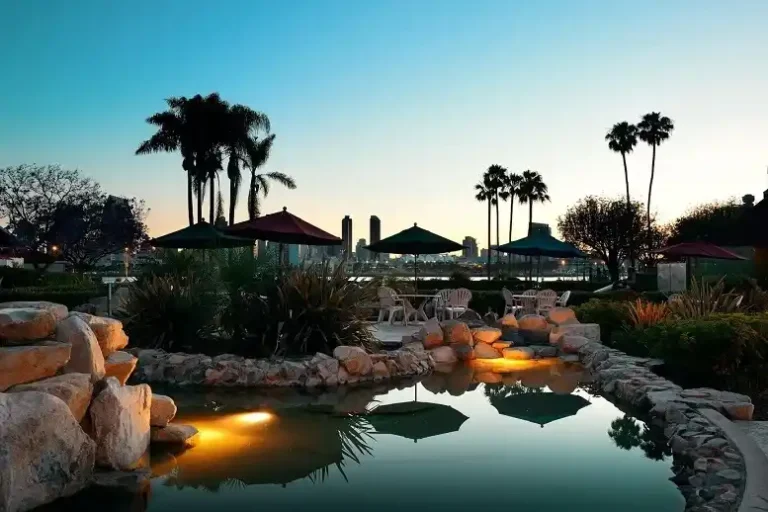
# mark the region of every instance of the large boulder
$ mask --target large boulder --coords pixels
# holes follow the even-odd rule
[[[575,313],[571,308],[563,307],[556,307],[549,310],[546,315],[546,318],[548,322],[557,326],[571,324],[578,324],[579,322],[576,317]]]
[[[71,345],[62,343],[50,342],[44,342],[39,344],[29,346],[7,347],[0,347],[0,392],[4,391],[13,385],[26,383],[52,376],[70,360]]]
[[[175,416],[177,412],[177,407],[173,399],[169,396],[157,394],[152,394],[150,413],[150,425],[154,427],[166,427]]]
[[[600,343],[600,324],[582,324],[576,323],[574,324],[564,324],[556,327],[553,332],[559,335],[570,335],[581,336],[595,342]]]
[[[50,311],[54,316],[57,322],[67,317],[68,313],[68,309],[66,305],[45,301],[14,301],[10,302],[6,302],[0,303],[0,309],[19,308],[27,308]]]
[[[135,369],[139,359],[129,353],[121,351],[116,351],[109,355],[105,361],[105,377],[115,377],[119,381],[121,385],[125,385],[128,379]]]
[[[45,339],[51,336],[56,328],[56,318],[52,312],[46,309],[28,308],[9,308],[5,309],[0,309],[0,340],[6,340],[10,342],[21,342],[41,340]]]
[[[465,323],[471,327],[478,327],[486,325],[485,321],[481,315],[472,309],[468,309],[456,318],[458,320]]]
[[[560,347],[563,352],[567,354],[577,354],[580,348],[589,343],[589,340],[581,336],[571,335],[564,335],[560,340]]]
[[[76,316],[70,316],[57,324],[56,335],[58,341],[72,344],[71,358],[64,368],[64,373],[85,373],[91,375],[92,383],[101,380],[105,374],[105,362],[96,337],[88,325],[80,318]]]
[[[519,324],[517,319],[514,314],[511,313],[504,316],[499,320],[499,324],[502,329],[515,329],[519,328]]]
[[[35,392],[0,394],[0,511],[25,511],[73,494],[86,487],[90,482],[94,466],[95,444],[83,431],[65,403],[51,394]]]
[[[473,344],[473,338],[470,330],[466,323],[456,320],[449,320],[441,322],[441,325],[444,336],[444,341],[449,344],[464,344],[472,346]]]
[[[436,348],[429,351],[436,365],[437,364],[449,364],[454,363],[458,360],[455,352],[452,347],[446,346],[442,346]]]
[[[474,359],[475,355],[472,347],[468,345],[464,344],[456,344],[452,346],[458,360],[464,361],[468,361]]]
[[[72,316],[78,316],[86,322],[94,333],[101,349],[102,353],[105,358],[115,352],[124,349],[128,344],[129,340],[123,329],[123,325],[121,321],[112,318],[96,316],[85,313],[73,313]]]
[[[150,437],[152,443],[159,443],[192,446],[196,444],[198,439],[198,431],[194,426],[179,424],[170,424],[163,427],[152,427]]]
[[[94,438],[97,444],[96,461],[101,466],[122,470],[133,469],[147,449],[150,439],[150,417],[152,393],[148,385],[144,384],[133,386],[121,386],[116,378],[110,377],[99,384],[104,387],[92,402],[89,412]]]
[[[533,331],[545,331],[549,332],[551,328],[545,317],[535,314],[528,314],[520,318],[518,322],[519,328],[520,330]]]
[[[334,349],[333,355],[347,371],[350,375],[357,376],[364,376],[371,373],[373,366],[372,360],[369,354],[363,349],[359,347],[347,346],[339,346]]]
[[[425,349],[429,349],[437,347],[443,344],[444,336],[443,331],[440,324],[436,318],[432,318],[425,322],[420,330],[419,337]]]
[[[476,328],[471,330],[474,342],[475,343],[482,343],[491,344],[497,341],[501,338],[502,332],[501,330],[496,328],[490,327],[482,327],[480,328]]]
[[[13,393],[36,391],[50,394],[59,398],[68,406],[75,419],[79,422],[83,419],[91,400],[93,390],[93,386],[90,380],[90,375],[78,373],[71,373],[56,376],[30,383],[18,385],[11,388],[8,392]]]
[[[479,359],[495,359],[501,357],[501,353],[490,345],[483,343],[475,343],[474,349],[475,357]]]
[[[529,360],[534,358],[535,354],[534,350],[529,347],[510,347],[512,348],[507,348],[502,351],[504,359],[517,360]]]

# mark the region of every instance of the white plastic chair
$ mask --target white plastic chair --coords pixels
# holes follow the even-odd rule
[[[571,294],[571,290],[567,290],[558,298],[556,302],[556,306],[561,307],[566,307],[566,306]]]
[[[557,293],[553,290],[549,289],[546,289],[541,291],[536,294],[537,306],[536,310],[537,314],[543,314],[550,310],[554,308],[558,299]]]
[[[471,301],[472,295],[471,291],[465,288],[460,288],[452,291],[449,297],[448,303],[444,309],[449,319],[452,319],[466,312],[469,308],[469,302]]]
[[[388,314],[389,323],[393,323],[395,314],[404,311],[404,307],[402,304],[398,304],[397,296],[393,289],[386,287],[381,287],[378,289],[379,307],[379,312],[377,322],[382,322]]]
[[[518,298],[514,296],[513,292],[504,287],[502,290],[502,294],[505,301],[505,307],[503,315],[512,314],[517,315],[515,314],[523,308],[522,301]]]
[[[520,300],[521,304],[521,309],[517,311],[520,314],[531,314],[536,312],[537,302],[537,291],[533,289],[530,289],[523,292]]]
[[[432,300],[435,308],[435,316],[439,318],[442,313],[441,319],[445,319],[446,315],[447,315],[446,308],[449,304],[451,295],[453,291],[452,289],[440,289]]]

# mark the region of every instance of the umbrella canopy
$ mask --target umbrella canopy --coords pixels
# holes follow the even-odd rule
[[[416,441],[422,439],[457,431],[468,417],[455,409],[446,405],[426,402],[405,402],[379,406],[365,417],[376,430],[373,434],[388,434],[395,435]]]
[[[659,254],[669,257],[687,257],[691,258],[696,257],[729,260],[746,260],[747,258],[743,257],[728,250],[710,243],[700,242],[690,242],[677,244],[654,251]]]
[[[342,239],[325,231],[288,212],[285,206],[282,211],[256,218],[252,220],[234,224],[227,228],[227,232],[233,235],[249,238],[253,240],[261,240],[287,244],[315,245],[320,246],[341,245]]]
[[[364,248],[370,251],[379,253],[412,254],[416,255],[427,254],[437,254],[462,250],[464,246],[434,233],[419,227],[414,222],[414,226],[370,245]]]
[[[552,393],[523,393],[509,396],[493,396],[489,397],[490,402],[497,410],[501,414],[531,422],[542,426],[548,423],[574,415],[582,408],[590,404],[581,396],[570,394],[565,395]]]
[[[535,233],[523,238],[495,247],[495,250],[500,252],[524,255],[529,256],[540,256],[562,258],[586,258],[587,255],[571,244],[559,240],[545,233]]]
[[[226,234],[206,222],[203,221],[196,224],[151,240],[150,244],[155,247],[168,248],[199,249],[211,249],[252,246],[253,242],[252,240]]]
[[[0,227],[0,247],[15,247],[20,245],[19,240],[12,234],[4,228]]]

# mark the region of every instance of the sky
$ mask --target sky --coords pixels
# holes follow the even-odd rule
[[[489,165],[498,164],[517,172],[537,170],[548,185],[552,202],[534,207],[534,221],[553,224],[573,204],[586,195],[622,196],[625,188],[621,157],[608,150],[604,135],[616,121],[637,122],[645,112],[660,111],[675,122],[674,135],[658,149],[652,207],[661,221],[670,221],[697,203],[761,193],[768,187],[768,35],[768,2],[703,0],[654,1],[551,0],[539,2],[434,0],[233,2],[141,0],[114,2],[103,0],[0,0],[0,167],[25,163],[60,164],[96,179],[108,193],[142,198],[150,209],[147,221],[152,236],[183,227],[186,222],[186,179],[179,154],[133,155],[137,146],[154,132],[144,119],[165,108],[165,97],[219,92],[228,102],[245,104],[268,115],[277,138],[265,171],[282,171],[296,178],[298,188],[292,192],[275,186],[263,203],[264,213],[283,208],[339,236],[344,214],[353,217],[353,239],[368,238],[368,218],[375,213],[382,221],[382,237],[417,224],[456,240],[472,235],[485,247],[487,206],[474,200],[473,188]],[[632,196],[645,202],[650,174],[651,151],[640,145],[628,158]],[[527,211],[515,204],[514,239],[526,233]],[[506,241],[509,203],[502,206],[502,241]],[[238,206],[238,220],[246,219],[244,190]]]

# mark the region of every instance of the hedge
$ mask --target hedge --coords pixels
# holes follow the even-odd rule
[[[46,272],[38,270],[8,267],[0,267],[0,287],[4,289],[38,287],[44,287],[49,286],[53,287],[84,286],[91,285],[96,286],[92,278],[79,274],[60,272]]]
[[[21,301],[48,301],[66,305],[70,309],[88,302],[92,298],[106,295],[106,290],[97,287],[91,288],[64,287],[60,288],[48,287],[20,287],[22,288],[4,289],[0,289],[0,302]]]

